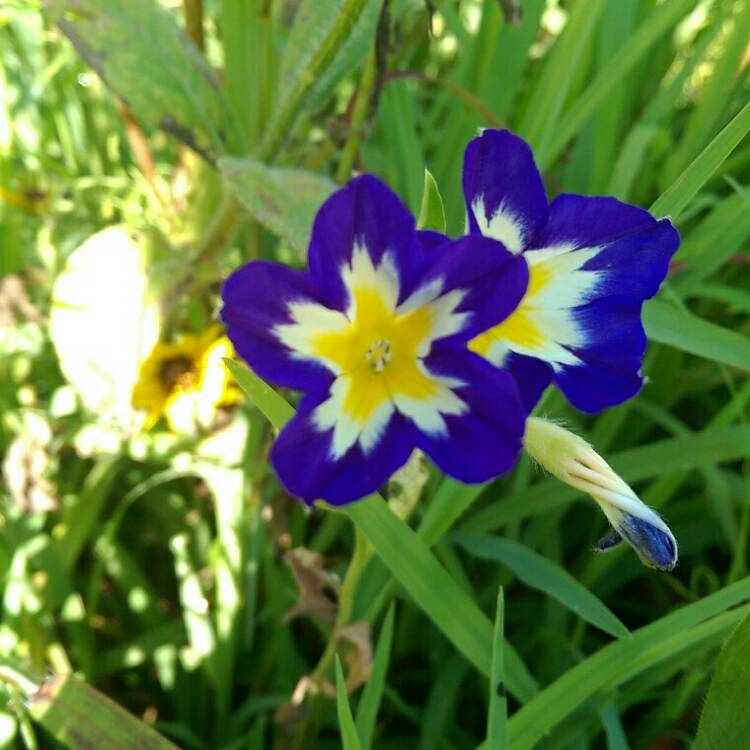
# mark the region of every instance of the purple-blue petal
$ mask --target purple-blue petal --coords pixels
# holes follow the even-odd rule
[[[376,267],[380,264],[384,255],[389,253],[398,271],[400,283],[400,299],[404,299],[413,289],[423,268],[423,252],[416,235],[414,218],[393,191],[380,180],[370,175],[362,175],[352,180],[326,200],[319,210],[314,222],[308,254],[310,271],[321,298],[332,308],[346,310],[348,303],[348,294],[341,277],[341,269],[350,263],[355,244],[363,244]]]
[[[338,459],[331,458],[332,429],[320,431],[312,423],[312,413],[327,397],[307,396],[302,401],[296,414],[280,433],[271,450],[270,459],[281,483],[288,492],[309,504],[320,498],[335,505],[353,502],[378,490],[408,459],[414,448],[413,436],[407,420],[397,412],[392,415],[378,442],[369,453],[364,454],[358,442]]]
[[[575,311],[577,321],[585,332],[586,346],[570,350],[580,358],[581,366],[558,365],[555,374],[555,382],[573,405],[585,412],[594,412],[623,402],[638,393],[643,383],[640,368],[647,341],[641,321],[641,302],[619,296],[598,300]]]
[[[322,365],[294,357],[292,351],[282,344],[273,331],[276,325],[292,322],[287,306],[294,301],[319,302],[309,273],[266,261],[253,261],[234,271],[225,282],[222,294],[223,304],[221,316],[227,326],[227,334],[235,349],[259,376],[279,385],[309,392],[325,393],[333,380],[333,374]]]
[[[469,235],[457,240],[451,240],[434,249],[431,256],[434,261],[420,283],[427,284],[434,279],[441,279],[443,283],[443,294],[456,290],[464,290],[465,294],[456,312],[469,313],[464,328],[458,333],[442,341],[465,342],[504,320],[515,310],[526,292],[529,281],[528,265],[523,257],[510,253],[497,241],[477,235]]]
[[[668,219],[658,221],[647,211],[608,197],[592,197],[564,194],[557,197],[550,205],[550,223],[535,237],[534,248],[540,248],[568,244],[576,248],[601,247],[600,251],[581,267],[581,271],[599,271],[602,279],[596,293],[602,297],[610,295],[629,296],[643,300],[653,297],[668,273],[670,259],[679,248],[680,236]]]
[[[474,483],[487,481],[509,470],[515,462],[521,449],[527,411],[524,407],[514,380],[508,373],[494,367],[481,357],[465,349],[447,346],[436,346],[425,361],[428,371],[459,380],[464,384],[454,390],[469,408],[462,415],[443,415],[447,430],[444,435],[425,434],[412,424],[416,443],[435,463],[442,471],[460,481]]]
[[[477,198],[483,197],[485,217],[479,217],[488,220],[500,209],[513,216],[521,229],[522,249],[528,247],[536,233],[544,227],[548,220],[548,205],[543,183],[530,148],[523,139],[506,130],[494,130],[488,129],[468,144],[465,152],[463,170],[463,184],[470,233],[480,233],[480,228],[472,207]]]
[[[538,402],[546,388],[552,383],[554,374],[553,367],[548,362],[535,358],[509,351],[502,362],[502,368],[510,374],[515,381],[526,409],[531,412]]]

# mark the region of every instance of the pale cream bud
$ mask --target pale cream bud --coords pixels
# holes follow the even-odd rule
[[[591,496],[601,508],[616,533],[601,539],[595,551],[604,552],[623,540],[631,545],[645,565],[661,570],[673,570],[679,557],[677,543],[671,531],[658,514],[642,502],[633,491],[586,441],[558,424],[539,418],[528,418],[526,425],[524,444],[529,455],[546,470],[565,483]]]

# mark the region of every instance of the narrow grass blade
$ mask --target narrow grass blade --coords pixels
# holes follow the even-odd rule
[[[335,661],[336,677],[337,711],[339,730],[341,735],[343,750],[362,750],[362,746],[360,742],[352,715],[348,700],[343,672],[339,657],[336,654]]]
[[[702,187],[750,130],[750,103],[748,103],[720,132],[692,163],[687,167],[677,179],[659,198],[650,208],[651,212],[658,217],[668,216],[675,220]]]
[[[623,623],[594,595],[561,567],[521,544],[508,539],[479,534],[458,534],[454,538],[469,554],[487,559],[496,560],[508,566],[519,579],[531,587],[544,592],[596,627],[618,638],[628,637],[630,633]]]
[[[750,32],[750,5],[745,3],[737,4],[728,3],[725,7],[725,16],[720,16],[714,24],[727,28],[727,22],[734,11],[734,17],[729,23],[734,25],[730,33],[722,41],[718,57],[713,63],[714,67],[711,76],[706,82],[697,105],[691,113],[679,142],[678,150],[667,164],[667,184],[688,164],[706,142],[723,117],[742,72],[743,61]]]
[[[520,124],[520,132],[534,147],[538,163],[543,164],[549,163],[546,156],[552,134],[557,130],[560,114],[582,57],[591,40],[592,34],[604,6],[604,0],[591,0],[585,3],[578,3],[573,7],[565,28],[550,54],[525,115]]]
[[[657,5],[649,16],[640,25],[637,30],[599,73],[596,78],[585,90],[554,127],[554,136],[540,161],[540,166],[543,170],[553,163],[568,143],[595,112],[597,108],[631,71],[657,41],[682,18],[695,3],[695,0],[672,0],[672,2]]]
[[[686,313],[660,300],[653,300],[644,307],[644,324],[649,337],[653,340],[722,364],[750,370],[750,339],[740,334]]]
[[[507,750],[508,746],[507,735],[507,698],[504,677],[504,661],[503,657],[504,643],[504,593],[501,586],[498,593],[493,639],[493,649],[490,682],[487,739],[487,750]]]
[[[627,739],[615,702],[611,702],[599,712],[602,723],[604,727],[607,740],[607,750],[630,750],[630,746]]]
[[[363,750],[370,750],[375,723],[383,692],[390,656],[395,614],[394,606],[391,604],[384,619],[376,648],[371,672],[363,690],[357,709],[356,726]]]
[[[711,750],[715,748],[724,748],[743,747],[750,735],[750,713],[747,709],[750,704],[750,614],[738,626],[727,642],[722,650],[703,710],[694,747],[695,750]]]
[[[395,516],[379,497],[371,496],[343,508],[343,512],[357,524],[391,572],[461,653],[482,673],[488,675],[491,667],[492,639],[492,624],[470,596],[453,579],[411,528]],[[536,691],[536,684],[516,653],[506,646],[506,657],[508,690],[523,701],[529,699]]]
[[[276,429],[280,429],[294,416],[294,409],[285,399],[263,380],[254,374],[245,364],[225,358],[224,362],[241,387],[256,406]]]
[[[39,723],[57,740],[72,748],[95,748],[99,750],[178,750],[176,746],[169,742],[150,727],[137,719],[104,695],[72,675],[51,677],[44,682],[38,692],[29,697],[29,710],[33,718]]]
[[[728,632],[750,611],[750,605],[727,611],[750,597],[750,577],[664,617],[634,633],[632,638],[611,643],[569,670],[518,711],[509,721],[509,736],[513,750],[531,750],[557,725],[580,708],[585,702],[604,690],[611,690],[641,673],[678,654],[688,654],[706,640]]]

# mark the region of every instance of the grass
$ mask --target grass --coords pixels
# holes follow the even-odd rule
[[[746,691],[748,614],[750,290],[747,270],[750,229],[749,2],[528,0],[520,24],[509,23],[495,0],[441,0],[432,16],[426,3],[393,0],[190,2],[80,0],[74,13],[63,2],[15,0],[0,9],[0,448],[5,469],[0,504],[0,748],[180,747],[186,750],[288,748],[576,750],[711,747],[742,750],[750,725],[729,685]],[[650,343],[644,366],[649,384],[634,400],[595,416],[582,415],[550,391],[540,409],[581,433],[668,520],[680,542],[681,563],[671,574],[645,570],[629,549],[591,555],[606,526],[591,503],[522,460],[509,475],[484,486],[462,486],[428,466],[411,481],[399,516],[376,496],[337,512],[319,506],[309,512],[283,493],[268,467],[267,452],[275,431],[293,412],[294,395],[276,392],[237,362],[229,365],[248,397],[222,412],[207,431],[175,433],[162,422],[145,434],[135,429],[129,405],[138,345],[211,324],[222,278],[248,258],[301,264],[312,217],[323,198],[354,171],[368,170],[387,180],[426,223],[462,234],[461,151],[478,129],[502,124],[533,143],[550,192],[611,193],[673,219],[683,239],[667,284],[643,312]],[[182,29],[184,15],[203,14],[204,52]],[[98,251],[72,272],[69,258],[91,236]],[[97,233],[114,224],[125,229],[103,241]],[[113,321],[96,339],[94,321]]]

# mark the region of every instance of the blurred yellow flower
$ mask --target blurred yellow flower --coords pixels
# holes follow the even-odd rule
[[[140,368],[139,378],[133,390],[132,401],[134,407],[147,412],[144,429],[151,429],[163,415],[174,432],[187,433],[209,428],[214,421],[218,407],[234,404],[239,400],[241,393],[222,360],[235,354],[230,341],[220,334],[220,326],[212,326],[199,334],[184,334],[172,343],[157,343]]]

